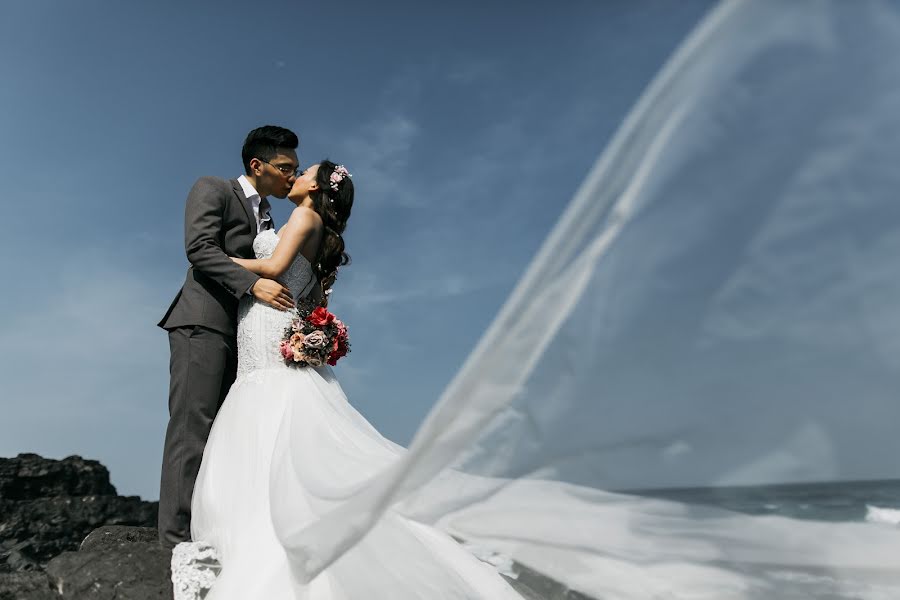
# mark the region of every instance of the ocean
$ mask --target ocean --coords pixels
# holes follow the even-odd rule
[[[900,532],[900,479],[877,481],[854,481],[730,487],[662,489],[623,492],[630,494],[674,501],[688,504],[713,506],[751,515],[778,515],[800,519],[834,522],[868,522]],[[771,565],[752,572],[762,587],[741,593],[735,597],[759,600],[900,600],[900,573],[872,571],[834,573]],[[513,570],[518,573],[518,579],[509,581],[527,600],[617,600],[613,598],[594,598],[569,589],[523,565],[515,564]],[[732,600],[735,596],[716,598],[702,597],[708,600]],[[745,570],[732,564],[728,568]],[[652,600],[670,600],[666,597]]]
[[[868,522],[896,529],[900,537],[900,480],[878,480],[750,486],[667,489],[636,492],[640,495],[691,504],[708,505],[753,515],[777,515],[794,518],[831,522]],[[768,578],[773,593],[760,596],[777,600],[900,600],[900,573],[869,572],[860,574],[846,573],[840,574],[784,569],[773,569]]]
[[[772,514],[794,518],[836,522],[854,522],[867,521],[900,526],[900,480],[879,480],[875,481],[858,481],[705,488],[685,488],[630,492],[635,494],[693,504],[709,505],[752,515]]]
[[[753,515],[779,515],[793,518],[832,522],[870,522],[886,528],[896,528],[900,537],[900,480],[884,480],[705,488],[690,488],[632,491],[626,493],[696,505],[707,505]],[[839,574],[787,567],[768,567],[761,579],[764,588],[741,594],[737,597],[770,600],[900,600],[900,573],[867,572]],[[616,600],[612,598],[592,598],[569,589],[521,565],[515,565],[520,579],[511,582],[527,600]],[[753,574],[759,577],[763,572],[757,571]],[[730,600],[724,597],[709,600]]]

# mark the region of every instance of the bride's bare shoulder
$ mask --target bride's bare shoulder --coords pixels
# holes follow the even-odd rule
[[[322,227],[322,218],[315,210],[309,207],[301,205],[296,207],[291,214],[287,225],[304,229],[318,229]]]

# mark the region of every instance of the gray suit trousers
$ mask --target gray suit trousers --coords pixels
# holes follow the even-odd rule
[[[177,543],[190,540],[191,498],[206,442],[214,419],[236,376],[237,357],[235,337],[201,326],[175,328],[169,331],[170,353],[170,369],[169,420],[165,441],[162,468],[158,526],[160,543],[165,547],[174,547]]]

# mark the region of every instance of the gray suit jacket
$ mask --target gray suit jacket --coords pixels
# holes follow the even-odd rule
[[[190,264],[184,285],[158,325],[168,330],[179,327],[201,325],[233,336],[236,332],[236,326],[238,301],[260,277],[235,264],[229,257],[254,258],[252,244],[258,232],[251,202],[245,196],[239,182],[235,179],[225,180],[214,177],[203,177],[196,182],[188,195],[185,212],[185,249]]]

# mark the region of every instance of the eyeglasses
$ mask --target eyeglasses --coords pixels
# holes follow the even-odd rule
[[[304,171],[299,167],[295,168],[291,168],[287,166],[276,165],[262,159],[257,159],[264,163],[274,167],[280,171],[285,177],[297,177]]]

